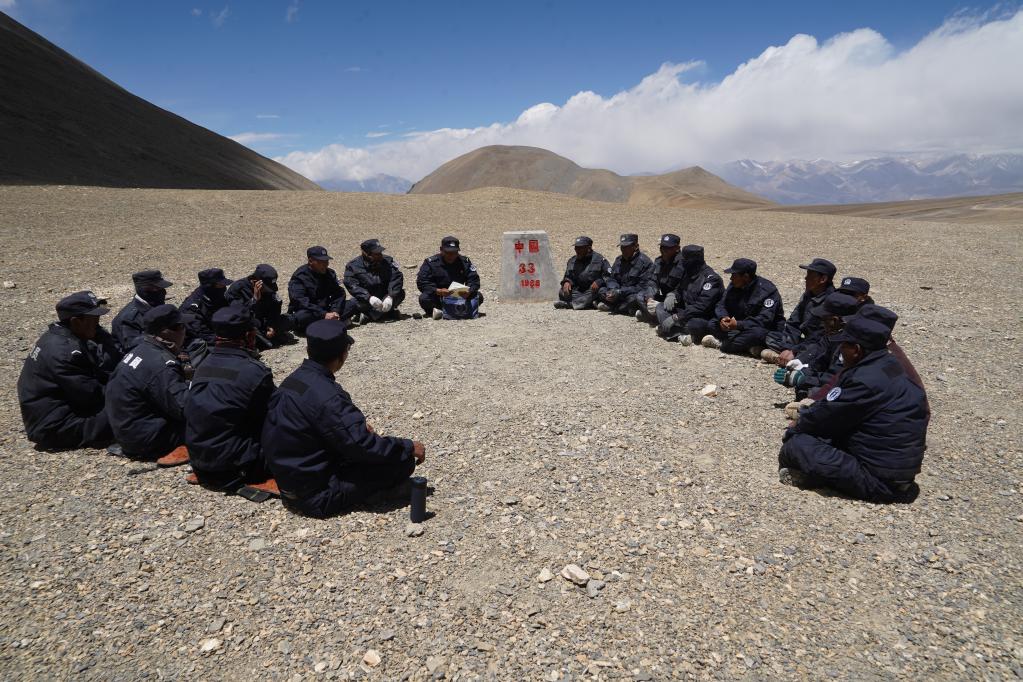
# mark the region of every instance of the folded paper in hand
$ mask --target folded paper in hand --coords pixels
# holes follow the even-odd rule
[[[461,296],[468,295],[469,289],[467,285],[460,283],[456,282],[452,282],[448,287],[449,295],[454,296]]]

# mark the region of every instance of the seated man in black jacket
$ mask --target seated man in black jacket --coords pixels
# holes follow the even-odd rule
[[[606,258],[593,250],[591,237],[581,236],[574,241],[575,255],[569,258],[559,292],[559,300],[553,304],[555,308],[581,310],[593,308],[597,292],[604,283],[604,279],[610,271],[610,265]]]
[[[282,314],[282,302],[278,293],[278,272],[270,264],[259,264],[247,278],[236,280],[227,290],[226,298],[229,303],[236,303],[247,307],[253,315],[257,332],[257,343],[261,348],[266,349],[279,346],[292,340],[290,333],[295,325],[291,314]]]
[[[814,258],[810,264],[798,266],[806,272],[804,279],[804,293],[786,321],[775,331],[769,332],[765,341],[766,346],[760,355],[763,360],[783,367],[801,351],[803,344],[812,343],[822,332],[820,319],[810,313],[812,308],[821,304],[826,297],[835,290],[832,281],[837,268],[829,261],[822,258]]]
[[[143,317],[144,333],[142,339],[125,355],[112,374],[106,390],[106,410],[113,433],[125,456],[142,459],[156,459],[160,466],[173,466],[188,463],[188,456],[184,444],[184,416],[183,409],[187,386],[183,368],[178,358],[185,335],[185,324],[177,308],[169,303],[151,308]]]
[[[274,386],[271,370],[259,360],[255,348],[255,331],[250,313],[241,307],[232,305],[222,308],[215,313],[212,321],[216,336],[215,345],[193,377],[185,402],[184,413],[186,423],[185,440],[192,468],[201,484],[218,489],[250,482],[260,482],[267,478],[260,442],[263,424]]]
[[[227,288],[232,282],[224,274],[222,268],[209,268],[198,273],[199,286],[190,293],[179,307],[186,325],[186,348],[194,342],[199,341],[212,345],[215,335],[212,325],[212,318],[215,312],[228,304],[226,297]]]
[[[472,318],[477,316],[483,297],[479,290],[481,285],[480,278],[476,269],[469,258],[460,254],[460,242],[455,236],[447,236],[442,239],[439,253],[425,259],[417,275],[417,286],[420,291],[419,302],[424,312],[439,321],[444,315],[446,307],[455,313],[449,317]],[[456,282],[468,288],[457,297],[451,296],[450,286]]]
[[[154,307],[163,304],[166,299],[167,290],[173,283],[163,278],[160,270],[144,270],[133,274],[132,277],[135,293],[134,297],[116,314],[111,324],[111,333],[122,352],[126,353],[140,340],[144,332],[142,319],[145,313]]]
[[[653,261],[640,250],[638,235],[630,233],[620,235],[619,243],[621,255],[617,257],[598,292],[598,310],[605,312],[632,316],[638,313],[641,308],[645,308],[647,300],[654,297],[657,289],[655,270]]]
[[[277,482],[284,505],[290,510],[320,519],[347,511],[373,493],[394,487],[408,480],[417,465],[425,460],[423,443],[376,434],[350,396],[334,379],[344,364],[354,340],[348,335],[344,323],[337,320],[320,320],[307,327],[308,358],[283,381],[271,399],[262,434],[262,447],[267,463]]]
[[[724,272],[731,275],[730,284],[716,306],[714,317],[710,320],[699,318],[690,320],[687,329],[693,343],[700,343],[707,348],[716,348],[729,353],[748,353],[759,358],[768,333],[777,329],[784,320],[782,299],[775,285],[769,280],[756,274],[757,264],[752,259],[738,258]]]
[[[899,362],[886,348],[891,331],[884,325],[858,315],[848,321],[838,338],[844,367],[835,384],[820,401],[801,411],[798,422],[786,431],[779,457],[779,480],[783,483],[806,487],[827,486],[869,502],[911,502],[920,490],[913,480],[920,471],[925,450],[928,419],[925,393],[910,378]]]
[[[307,264],[300,266],[292,275],[288,284],[289,305],[288,312],[294,321],[295,330],[301,335],[312,322],[323,319],[337,319],[348,320],[356,310],[354,301],[347,301],[345,291],[338,279],[336,272],[328,266],[332,259],[325,248],[319,245],[307,248]]]
[[[404,277],[399,265],[392,257],[384,255],[385,247],[376,239],[367,239],[360,244],[361,254],[349,262],[345,268],[343,282],[351,295],[363,322],[401,318],[398,308],[405,298]]]
[[[112,336],[99,325],[99,318],[109,312],[104,300],[98,298],[90,291],[80,291],[61,299],[56,306],[58,319],[38,340],[26,359],[17,383],[17,393],[27,437],[41,449],[61,450],[87,447],[104,448],[112,442],[113,437],[104,408],[104,393],[110,374],[121,357]]]
[[[676,289],[665,296],[664,301],[657,306],[658,334],[670,341],[678,339],[684,346],[692,345],[692,338],[685,332],[691,319],[713,319],[716,305],[724,293],[724,284],[719,275],[705,262],[704,249],[698,245],[687,245],[682,249],[681,258],[683,269],[681,278],[677,283]]]

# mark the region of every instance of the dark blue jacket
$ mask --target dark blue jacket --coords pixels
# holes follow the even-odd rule
[[[315,314],[317,319],[321,319],[329,312],[340,312],[346,300],[346,294],[339,281],[336,272],[330,268],[322,275],[316,273],[306,264],[299,267],[292,275],[288,284],[289,305],[288,312],[292,313],[307,310]]]
[[[837,334],[827,335],[823,331],[819,334],[801,344],[795,358],[807,365],[801,370],[804,378],[799,388],[809,390],[826,385],[843,367],[843,362],[840,350],[840,343],[836,342]]]
[[[580,260],[575,256],[570,257],[567,262],[565,273],[562,279],[561,285],[568,281],[576,292],[588,290],[595,281],[599,287],[604,285],[606,276],[610,273],[610,263],[600,254],[594,251],[586,260]]]
[[[362,303],[368,303],[370,297],[375,296],[382,300],[389,295],[394,299],[398,298],[404,287],[404,277],[399,266],[392,257],[385,255],[379,263],[375,264],[360,255],[348,262],[345,268],[343,280],[345,286],[354,298]]]
[[[825,298],[835,290],[833,286],[829,284],[823,292],[815,295],[808,291],[804,292],[796,306],[785,323],[785,332],[794,339],[800,339],[800,343],[793,348],[797,355],[801,349],[802,344],[821,335],[823,331],[822,319],[815,315],[811,314],[811,310],[822,303]]]
[[[681,254],[676,254],[675,258],[669,263],[665,262],[663,256],[658,256],[654,261],[654,267],[656,290],[654,297],[658,302],[663,302],[667,294],[676,290],[685,277],[685,265]]]
[[[452,283],[456,281],[466,285],[472,298],[480,289],[481,282],[475,267],[468,257],[461,255],[451,264],[445,263],[441,254],[436,254],[425,259],[417,275],[417,288],[424,294],[434,294],[437,288],[449,288]]]
[[[271,370],[248,351],[239,348],[220,346],[214,348],[195,372],[185,400],[184,415],[186,423],[185,438],[193,468],[206,472],[232,471],[262,460],[260,442],[262,429],[274,385]]]
[[[188,385],[181,365],[177,358],[167,347],[150,335],[144,335],[134,348],[125,355],[112,374],[106,390],[106,412],[116,440],[129,455],[162,456],[181,438],[174,436],[183,432],[183,407]]]
[[[249,307],[260,331],[265,333],[267,328],[273,326],[272,322],[280,317],[283,304],[277,291],[264,286],[260,300],[256,302],[253,296],[253,282],[246,277],[233,282],[227,290],[226,299],[228,304],[242,304]]]
[[[714,315],[716,306],[724,292],[724,284],[720,276],[706,263],[691,272],[686,271],[676,287],[676,304],[675,313],[679,322],[684,325],[693,319],[711,319]]]
[[[111,333],[122,352],[128,352],[134,345],[140,341],[144,333],[144,325],[142,319],[144,315],[152,306],[137,295],[114,316],[111,326]]]
[[[833,446],[854,456],[878,478],[890,480],[909,480],[919,473],[925,449],[928,415],[924,391],[912,381],[898,360],[885,349],[870,353],[854,366],[842,371],[835,386],[824,397],[802,412],[799,421],[789,432],[803,433],[829,440]]]
[[[262,444],[264,457],[281,490],[301,498],[308,498],[325,489],[331,474],[337,474],[342,467],[359,464],[408,461],[412,456],[413,444],[411,440],[380,436],[368,430],[364,414],[354,405],[350,396],[321,364],[308,359],[284,380],[271,398],[262,433]]]
[[[201,340],[210,345],[214,342],[216,335],[212,326],[212,317],[215,312],[228,304],[226,294],[218,300],[214,300],[204,295],[201,286],[189,294],[179,307],[181,313],[186,326],[186,347],[194,341]]]
[[[606,279],[606,287],[611,290],[617,290],[622,297],[640,294],[647,298],[653,297],[657,288],[654,262],[643,251],[637,251],[631,259],[627,261],[621,256],[617,257]]]
[[[113,339],[109,333],[100,327],[95,342],[87,342],[76,337],[70,329],[54,322],[38,340],[26,359],[17,383],[17,391],[22,417],[29,440],[36,443],[48,443],[70,418],[95,416],[104,409],[104,392],[113,368],[120,358]]]
[[[725,317],[734,317],[738,322],[738,331],[744,331],[758,327],[771,331],[775,331],[784,320],[784,314],[781,296],[773,283],[762,276],[755,276],[752,282],[743,289],[738,289],[730,284],[715,308],[715,317],[719,320]]]

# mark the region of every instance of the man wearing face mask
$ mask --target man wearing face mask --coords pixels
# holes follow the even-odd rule
[[[330,257],[325,247],[314,246],[307,249],[307,264],[300,266],[293,274],[288,284],[289,305],[288,312],[293,317],[295,330],[303,335],[308,325],[320,319],[348,319],[355,312],[355,302],[346,300],[345,291],[338,279],[336,272],[329,267]]]
[[[811,314],[813,308],[820,305],[828,295],[834,291],[833,280],[836,268],[830,261],[822,258],[814,258],[810,264],[798,266],[807,272],[804,279],[804,293],[786,321],[778,330],[769,332],[765,340],[766,347],[761,351],[761,358],[767,362],[775,363],[782,367],[789,363],[800,351],[803,344],[814,341],[822,332],[820,318]]]
[[[105,448],[113,438],[104,407],[104,394],[110,375],[119,358],[114,340],[99,324],[99,318],[109,312],[105,300],[99,299],[90,291],[80,291],[61,299],[56,306],[58,320],[40,337],[26,359],[17,383],[17,394],[27,437],[41,449],[60,450],[88,447]]]
[[[579,236],[574,243],[575,256],[569,258],[559,292],[559,300],[553,304],[556,309],[584,310],[592,308],[598,290],[604,283],[604,279],[610,271],[610,263],[600,254],[592,249],[593,240],[587,236]]]
[[[810,313],[820,319],[823,333],[816,336],[811,342],[803,344],[799,354],[784,367],[777,369],[774,375],[774,380],[781,385],[793,388],[796,394],[795,399],[801,400],[831,380],[843,367],[839,344],[837,340],[844,326],[845,319],[854,315],[861,306],[856,299],[837,291],[828,295],[821,304],[813,307]]]
[[[189,294],[179,307],[186,324],[186,335],[185,348],[197,340],[210,344],[214,342],[215,334],[212,325],[212,317],[216,311],[227,305],[226,292],[232,281],[226,278],[221,268],[209,268],[198,273],[199,286]]]
[[[289,333],[294,327],[294,321],[291,315],[282,314],[282,300],[278,294],[277,271],[270,264],[259,264],[250,276],[237,280],[227,289],[226,299],[229,304],[236,303],[245,306],[251,311],[257,330],[257,345],[263,349],[276,347],[291,340]]]
[[[376,239],[367,239],[360,244],[361,254],[349,262],[345,268],[343,281],[345,286],[351,294],[361,316],[361,322],[376,321],[387,319],[399,319],[398,307],[405,300],[404,278],[399,265],[392,257],[384,255],[385,247]]]
[[[163,304],[166,299],[166,290],[173,284],[164,279],[160,270],[144,270],[133,274],[132,278],[135,290],[135,296],[114,318],[111,327],[112,334],[122,352],[128,352],[140,339],[144,332],[142,319],[145,313],[154,307]]]
[[[259,360],[255,347],[255,331],[250,313],[241,307],[232,305],[220,309],[213,315],[213,324],[216,334],[215,346],[201,366],[196,371],[185,399],[184,414],[186,423],[185,440],[192,468],[200,484],[216,489],[266,480],[267,476],[261,448],[261,433],[269,401],[275,388],[271,370]]]
[[[669,341],[678,340],[685,346],[692,345],[692,338],[685,332],[690,321],[697,319],[709,319],[713,317],[715,307],[723,294],[724,286],[721,278],[705,261],[703,246],[687,245],[681,250],[682,275],[675,287],[655,309],[658,322],[658,334]]]
[[[891,332],[885,325],[857,315],[848,321],[838,337],[844,368],[835,384],[823,398],[801,412],[799,421],[787,430],[779,456],[779,479],[782,483],[802,487],[828,486],[859,499],[878,503],[914,501],[919,491],[914,477],[920,472],[925,449],[928,418],[925,394],[910,378],[900,363],[886,348]]]
[[[714,318],[708,320],[699,318],[690,320],[687,329],[693,343],[700,343],[705,347],[718,349],[730,353],[749,353],[755,357],[760,357],[766,335],[777,328],[784,319],[782,300],[775,285],[769,280],[756,274],[757,266],[755,261],[745,258],[737,258],[724,272],[731,275],[730,283],[715,308]]]
[[[184,403],[188,385],[178,355],[185,337],[185,326],[181,314],[173,305],[164,304],[151,309],[143,316],[144,332],[142,339],[124,357],[113,372],[106,393],[106,410],[114,436],[125,456],[142,459],[155,459],[160,466],[175,466],[189,462],[184,443]]]
[[[657,308],[667,301],[670,306],[675,307],[675,292],[684,275],[684,264],[683,259],[679,257],[681,240],[679,236],[670,233],[662,235],[659,246],[660,254],[654,261],[655,289],[653,295],[645,298],[644,305],[639,307],[635,313],[637,320],[653,323],[657,320]]]
[[[603,286],[598,290],[599,310],[613,314],[634,315],[641,309],[645,309],[647,300],[653,297],[656,292],[655,266],[652,260],[640,250],[637,234],[627,233],[620,236],[619,244],[621,253],[612,266]]]

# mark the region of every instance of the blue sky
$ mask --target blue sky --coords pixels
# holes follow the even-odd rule
[[[981,16],[992,7],[966,6],[957,2],[715,2],[518,2],[514,3],[346,2],[277,0],[225,2],[58,0],[0,0],[0,8],[134,93],[221,134],[237,137],[262,153],[274,156],[339,144],[350,150],[400,139],[402,133],[450,128],[471,129],[512,121],[540,102],[561,106],[582,90],[607,98],[632,88],[666,64],[698,63],[676,76],[683,83],[716,83],[770,47],[787,45],[797,34],[808,34],[823,43],[837,35],[872,28],[895,53],[907,50],[960,13]],[[996,12],[1009,16],[1015,7],[1002,4]]]

